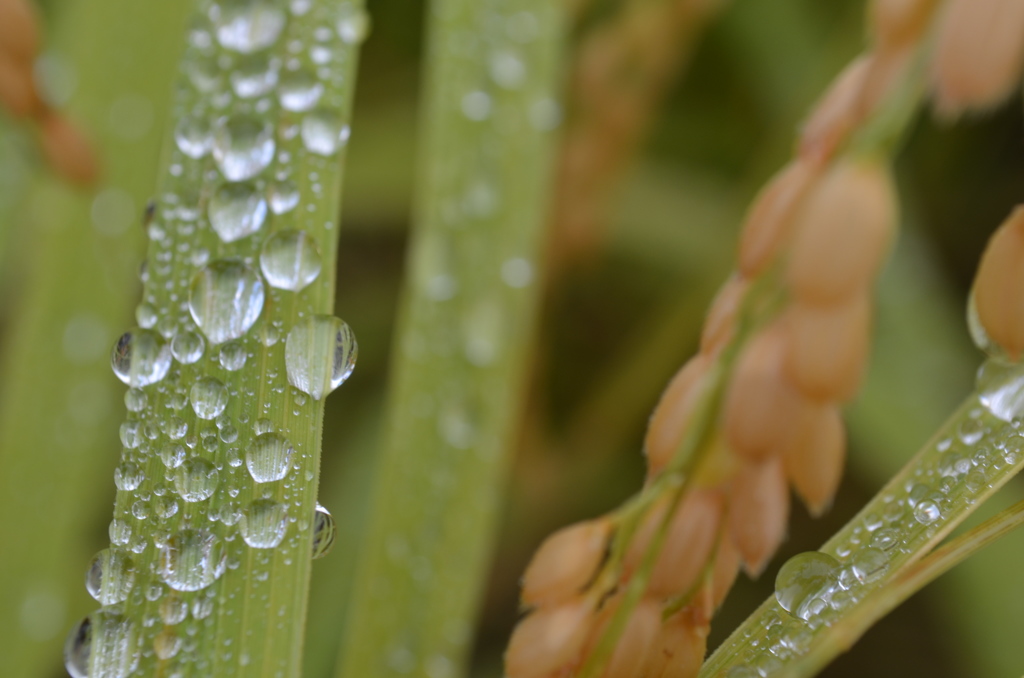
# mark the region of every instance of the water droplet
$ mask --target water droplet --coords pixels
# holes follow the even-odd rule
[[[205,377],[195,382],[190,391],[190,399],[193,409],[198,417],[202,419],[213,419],[222,413],[226,407],[229,397],[228,391],[224,384],[214,377]]]
[[[271,183],[268,188],[268,194],[270,209],[276,214],[283,214],[295,208],[298,204],[300,196],[297,186],[292,182],[288,180],[279,180]]]
[[[173,626],[184,621],[187,616],[188,610],[188,603],[175,593],[170,593],[165,596],[161,602],[159,608],[159,613],[161,618],[165,624]]]
[[[243,539],[248,545],[254,548],[273,548],[279,545],[285,535],[287,524],[287,515],[285,506],[272,500],[263,499],[255,501],[244,511],[240,521],[240,528]]]
[[[885,568],[888,563],[888,557],[882,550],[870,547],[859,550],[852,558],[850,562],[852,571],[857,580],[863,583],[872,581],[884,574]]]
[[[885,528],[879,530],[873,534],[870,543],[871,546],[882,550],[888,550],[900,542],[900,532],[892,528]]]
[[[300,134],[306,148],[311,152],[324,156],[331,156],[347,143],[350,135],[350,127],[344,123],[339,115],[329,109],[321,108],[306,115],[302,121]]]
[[[274,234],[264,244],[260,257],[260,266],[269,286],[292,291],[299,291],[313,282],[319,275],[322,263],[319,249],[314,239],[303,231],[285,230]]]
[[[301,112],[310,110],[319,102],[324,90],[324,86],[313,73],[306,69],[299,70],[287,73],[282,77],[278,91],[282,108],[290,111]]]
[[[975,419],[968,419],[961,422],[958,428],[958,436],[965,445],[971,446],[979,442],[984,435],[985,429],[982,423]]]
[[[840,568],[837,560],[831,556],[820,552],[805,552],[790,558],[782,567],[777,575],[775,587],[775,596],[781,607],[795,617],[806,621],[813,616],[813,611],[822,606],[815,603],[824,603],[837,583]]]
[[[338,6],[338,17],[336,23],[336,28],[339,36],[344,43],[351,45],[357,44],[366,39],[370,29],[370,18],[364,9],[351,2],[344,2]]]
[[[160,448],[159,455],[160,459],[167,468],[172,469],[178,468],[183,463],[185,456],[185,450],[183,446],[177,443],[169,442]]]
[[[908,504],[912,507],[916,506],[930,494],[932,490],[929,486],[922,483],[916,483],[910,488],[907,499]]]
[[[286,19],[284,11],[275,3],[264,0],[221,0],[210,9],[210,17],[215,26],[217,39],[224,48],[244,53],[250,53],[262,50],[274,44],[285,27]]]
[[[234,525],[241,519],[241,510],[237,503],[238,502],[226,502],[221,508],[219,512],[219,520],[224,524],[228,526]]]
[[[125,546],[130,542],[132,534],[132,529],[130,524],[123,520],[113,519],[108,527],[108,532],[111,542],[118,546]]]
[[[982,404],[997,417],[1003,421],[1010,422],[1017,418],[1024,416],[1024,365],[1007,363],[996,359],[989,359],[980,367],[977,377],[977,387]]]
[[[241,261],[228,259],[213,261],[195,276],[190,288],[189,309],[192,317],[212,343],[219,344],[243,336],[258,319],[264,303],[264,292],[263,285],[256,273]]]
[[[182,641],[172,628],[166,627],[154,637],[153,644],[154,653],[160,660],[167,660],[172,658],[177,655],[182,645]]]
[[[164,582],[173,589],[180,591],[197,591],[210,585],[224,573],[226,566],[227,553],[219,537],[203,530],[186,529],[169,537],[161,548],[158,564],[159,573]]]
[[[193,602],[192,609],[192,614],[195,619],[200,620],[205,618],[212,614],[214,602],[213,598],[198,598]]]
[[[210,124],[206,119],[197,117],[186,117],[181,120],[175,130],[175,142],[181,152],[194,159],[199,159],[209,153],[213,145],[213,134]]]
[[[237,115],[219,120],[215,127],[212,149],[214,158],[223,176],[230,181],[243,181],[253,178],[265,169],[273,159],[275,151],[275,144],[272,125],[262,120],[248,115]]]
[[[327,555],[333,547],[337,534],[337,527],[335,522],[329,511],[317,502],[314,519],[312,541],[312,559],[318,559]]]
[[[211,93],[220,88],[222,75],[215,58],[199,58],[195,59],[186,60],[184,67],[189,78],[192,83],[200,92]]]
[[[246,362],[247,358],[247,353],[243,344],[236,341],[232,341],[222,345],[219,355],[219,361],[222,367],[228,371],[236,371],[243,368]]]
[[[156,310],[151,304],[145,303],[141,303],[136,308],[135,316],[139,326],[145,329],[151,329],[156,325],[158,318]]]
[[[153,506],[156,516],[162,519],[168,519],[175,515],[179,509],[178,502],[173,499],[164,497],[159,497],[153,500]]]
[[[938,505],[930,499],[926,499],[919,502],[914,509],[914,518],[919,522],[923,524],[929,524],[934,522],[941,517],[941,511]]]
[[[289,441],[279,433],[264,433],[255,437],[246,451],[246,465],[255,482],[262,483],[277,481],[282,479],[287,475],[294,449]]]
[[[130,462],[121,463],[115,470],[114,475],[115,484],[119,490],[126,491],[132,491],[138,488],[144,479],[144,474],[141,468],[137,464]]]
[[[140,387],[158,382],[166,376],[171,364],[171,355],[170,350],[163,338],[153,330],[134,329],[122,335],[113,348],[111,356],[111,365],[116,376],[123,382],[133,387]]]
[[[65,666],[72,678],[124,678],[133,671],[138,661],[136,630],[131,620],[114,610],[101,609],[92,613],[72,630],[65,644],[64,653]]]
[[[355,338],[348,325],[338,318],[326,315],[314,315],[297,323],[289,333],[286,340],[285,360],[289,384],[317,400],[335,389],[349,377],[354,368],[357,355],[357,346]]]
[[[266,54],[253,54],[240,60],[230,73],[230,80],[233,89],[238,96],[244,98],[253,98],[263,96],[270,92],[278,82],[278,63],[276,59],[272,59]]]
[[[210,224],[223,242],[230,243],[257,232],[265,222],[267,214],[267,203],[262,193],[250,182],[223,184],[215,191],[210,200],[208,210]]]
[[[188,423],[179,417],[174,416],[166,421],[166,432],[169,438],[173,440],[178,440],[184,437],[188,431]],[[185,406],[183,401],[182,403],[174,409],[180,409]]]
[[[196,333],[189,331],[182,331],[175,335],[171,342],[171,351],[175,359],[184,364],[192,364],[198,361],[202,356],[205,349],[205,342],[201,336]]]
[[[135,577],[134,563],[129,555],[120,549],[103,549],[93,559],[86,574],[86,589],[91,596],[103,605],[113,605],[126,600],[132,589]]]
[[[128,411],[137,413],[143,411],[147,405],[148,399],[144,391],[138,388],[130,388],[125,394],[124,399],[125,405]]]
[[[968,297],[967,314],[967,324],[970,336],[977,347],[989,356],[994,357],[1000,357],[1004,355],[1004,352],[999,345],[993,342],[982,324],[978,315],[975,300],[974,290],[972,289]]]
[[[205,500],[212,496],[219,482],[219,474],[215,466],[210,462],[201,458],[194,458],[182,464],[176,471],[174,478],[175,489],[185,502],[196,502]]]

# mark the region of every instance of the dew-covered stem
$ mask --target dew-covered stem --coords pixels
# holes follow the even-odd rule
[[[978,389],[915,457],[854,518],[819,550],[831,567],[825,578],[811,582],[797,569],[785,565],[777,582],[777,595],[761,605],[714,654],[701,672],[702,676],[728,675],[742,666],[751,666],[770,675],[811,675],[847,646],[836,637],[851,639],[846,619],[867,615],[888,600],[890,587],[947,536],[951,531],[1024,466],[1024,438],[1019,430],[1024,372],[990,360],[979,374]],[[789,612],[781,605],[778,592],[790,586],[801,592],[795,604],[793,596],[781,596]],[[806,667],[795,673],[784,673],[789,665]],[[802,554],[793,558],[807,560],[816,554]]]
[[[423,147],[409,277],[395,345],[392,387],[371,518],[356,578],[338,676],[426,675],[441,678],[460,675],[471,639],[472,621],[484,577],[509,450],[517,435],[516,426],[537,299],[538,254],[544,220],[550,134],[561,116],[554,96],[561,4],[544,0],[437,0],[431,5]]]
[[[118,488],[110,534],[112,546],[97,555],[89,569],[87,589],[104,606],[71,632],[64,658],[71,675],[299,676],[311,559],[328,550],[334,522],[316,503],[324,397],[348,377],[356,360],[356,343],[350,327],[332,315],[342,160],[347,139],[358,47],[369,25],[360,2],[327,3],[304,0],[201,0],[188,31],[156,198],[144,221],[151,242],[143,268],[144,294],[135,314],[138,326],[123,333],[110,354],[114,374],[129,387],[124,400],[129,413],[120,428],[122,457],[113,477]]]
[[[851,613],[842,617],[828,636],[809,652],[786,666],[780,677],[791,678],[816,675],[831,661],[854,644],[867,630],[914,594],[986,546],[1024,525],[1024,503],[1018,502],[980,525],[942,545],[919,561],[905,568],[872,596],[872,600],[856,607]]]
[[[117,456],[116,431],[121,394],[109,372],[109,349],[138,295],[137,270],[142,239],[135,220],[152,191],[160,142],[160,129],[168,112],[169,82],[180,52],[180,35],[189,9],[182,3],[141,4],[127,0],[88,0],[63,5],[46,31],[47,65],[73,77],[51,91],[65,112],[87,133],[103,160],[103,182],[92,191],[73,190],[53,177],[33,176],[28,166],[20,168],[23,210],[4,211],[4,231],[17,231],[4,238],[4,260],[17,263],[22,277],[5,279],[5,298],[20,297],[6,320],[0,401],[0,511],[7,518],[0,522],[0,646],[0,676],[56,675],[67,626],[95,605],[82,591],[83,571],[94,551],[93,535],[111,493],[111,468]],[[124,60],[125,51],[146,55],[144,59]]]

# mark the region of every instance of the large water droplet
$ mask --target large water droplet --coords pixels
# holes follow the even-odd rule
[[[158,564],[160,576],[167,585],[178,591],[196,591],[207,587],[219,578],[225,571],[227,553],[219,537],[203,530],[186,529],[169,537],[161,548]]]
[[[226,407],[229,397],[228,391],[225,385],[217,379],[212,377],[205,377],[196,381],[190,390],[190,399],[193,409],[198,417],[202,419],[213,419],[220,415]]]
[[[192,503],[205,500],[212,496],[219,482],[219,474],[215,466],[210,462],[201,458],[193,458],[180,466],[176,471],[174,477],[175,489],[184,501]]]
[[[190,287],[189,307],[192,317],[212,343],[217,344],[241,337],[249,330],[259,317],[264,301],[264,287],[256,273],[239,260],[215,260],[196,275]]]
[[[278,62],[269,58],[268,54],[254,54],[240,60],[230,74],[230,79],[233,89],[238,96],[244,98],[255,98],[269,93],[278,82]]]
[[[138,662],[136,627],[130,619],[112,609],[100,609],[92,613],[72,630],[65,644],[64,653],[65,666],[72,678],[123,678],[133,671]]]
[[[319,102],[324,90],[324,86],[313,73],[306,69],[299,69],[282,76],[278,92],[282,108],[290,111],[301,112],[310,110]]]
[[[175,359],[184,364],[192,364],[198,361],[202,357],[205,347],[205,342],[201,336],[196,333],[189,331],[182,331],[175,335],[171,342],[171,351]]]
[[[317,502],[314,519],[312,541],[312,559],[316,559],[321,558],[327,555],[333,547],[337,534],[337,526],[331,514],[321,505]]]
[[[331,156],[347,143],[350,135],[350,128],[342,121],[341,116],[329,109],[322,108],[309,113],[302,121],[300,133],[305,147],[311,152],[324,156]]]
[[[304,231],[286,230],[273,234],[264,244],[260,257],[260,266],[269,286],[292,291],[299,291],[313,282],[318,276],[321,270],[321,256],[315,240]]]
[[[272,500],[262,499],[255,501],[244,511],[239,524],[243,539],[250,546],[254,548],[273,548],[279,545],[285,535],[287,524],[287,514],[285,506]]]
[[[790,558],[781,568],[776,578],[775,595],[781,607],[795,617],[806,620],[814,616],[816,610],[820,610],[838,581],[838,576],[840,569],[838,561],[830,555],[818,552],[805,552]]]
[[[160,381],[166,376],[171,364],[171,352],[163,338],[157,333],[151,330],[134,329],[122,335],[113,348],[111,356],[111,365],[116,376],[123,382],[133,387],[145,386]]]
[[[355,338],[348,325],[336,317],[325,315],[313,315],[296,324],[289,333],[286,340],[285,358],[288,380],[291,385],[318,400],[335,389],[349,377],[354,368],[357,355],[357,346]]]
[[[230,243],[255,233],[263,226],[267,215],[267,203],[262,193],[251,182],[223,184],[214,193],[209,201],[208,213],[211,226],[223,242]]]
[[[131,557],[125,552],[119,549],[103,549],[93,559],[86,574],[86,589],[91,596],[103,605],[113,605],[126,600],[132,589],[135,577],[135,569]]]
[[[214,23],[218,40],[223,47],[244,53],[256,52],[274,44],[280,35],[286,24],[286,16],[283,10],[275,3],[264,0],[221,0],[210,9],[210,18]]]
[[[997,417],[1003,421],[1010,422],[1017,418],[1024,416],[1024,365],[1005,362],[998,359],[989,359],[979,368],[976,384],[982,404]]]
[[[236,115],[231,117],[220,119],[215,126],[213,144],[212,148],[215,161],[224,177],[230,181],[243,181],[253,178],[265,169],[273,159],[275,151],[275,143],[272,125],[258,118],[245,115]]]
[[[265,433],[255,437],[246,451],[245,459],[247,467],[255,482],[262,483],[277,481],[282,479],[287,475],[291,458],[294,453],[294,449],[289,441],[279,433]]]

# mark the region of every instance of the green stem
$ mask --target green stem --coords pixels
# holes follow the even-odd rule
[[[328,316],[333,306],[341,177],[358,51],[368,20],[359,2],[296,2],[216,3],[200,0],[191,25],[173,105],[174,125],[167,139],[150,235],[143,300],[135,314],[141,326],[123,335],[113,354],[115,373],[130,385],[127,420],[121,425],[122,462],[114,476],[118,489],[110,532],[114,548],[98,556],[102,610],[90,616],[91,650],[81,659],[91,675],[122,675],[128,666],[139,675],[299,676],[314,530],[324,396],[342,381],[355,348],[344,325]],[[68,665],[76,663],[74,635]]]
[[[431,5],[423,133],[424,144],[410,257],[410,274],[396,335],[391,392],[370,520],[341,651],[338,676],[428,675],[439,678],[461,673],[488,561],[510,448],[517,437],[516,425],[537,305],[538,254],[542,237],[552,129],[559,115],[553,95],[557,80],[556,64],[561,40],[561,3],[553,0],[439,0]]]
[[[1024,442],[1017,429],[985,408],[976,395],[969,398],[926,446],[842,529],[819,550],[839,560],[848,589],[838,610],[828,608],[811,624],[785,613],[773,597],[764,603],[719,647],[704,667],[700,676],[726,675],[733,666],[766,664],[762,669],[773,675],[790,662],[800,662],[822,644],[843,643],[833,637],[845,629],[842,620],[876,604],[878,592],[918,561],[1024,466],[1024,457],[1017,446]],[[764,645],[781,648],[773,655],[762,651]]]
[[[796,678],[817,674],[839,654],[846,651],[872,626],[915,593],[972,555],[1024,524],[1024,502],[1019,502],[980,525],[941,546],[930,554],[893,577],[887,585],[878,589],[872,597],[836,623],[826,638],[809,652],[786,666],[779,678]]]

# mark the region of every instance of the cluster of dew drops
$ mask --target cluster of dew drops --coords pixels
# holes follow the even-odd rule
[[[119,429],[125,453],[114,477],[120,491],[134,492],[143,485],[147,459],[157,456],[166,472],[164,480],[130,506],[134,519],[166,521],[178,514],[182,502],[195,507],[215,496],[223,469],[197,453],[239,440],[238,426],[250,421],[243,412],[236,423],[225,411],[236,392],[214,376],[202,376],[185,385],[178,380],[174,363],[190,367],[206,357],[228,372],[240,371],[250,356],[245,341],[254,333],[268,349],[280,340],[282,327],[267,323],[256,333],[267,293],[264,287],[297,293],[318,279],[322,263],[315,239],[302,230],[285,229],[263,239],[257,271],[246,258],[210,258],[206,252],[192,253],[191,264],[199,270],[183,283],[180,318],[145,301],[135,311],[139,327],[126,332],[115,344],[110,361],[115,375],[130,388],[124,397],[127,410],[138,415],[152,409],[154,393],[177,413],[190,405],[198,422],[214,424],[199,433],[178,415],[169,417],[158,427],[133,418]],[[327,70],[309,70],[296,60],[283,71],[267,50],[279,40],[289,19],[284,8],[269,0],[223,0],[209,6],[212,32],[192,31],[192,48],[215,41],[235,57],[228,79],[237,99],[255,101],[249,109],[209,120],[187,116],[175,130],[176,151],[195,162],[211,155],[221,181],[206,203],[208,223],[221,242],[230,243],[260,234],[270,212],[281,216],[299,207],[301,193],[285,174],[266,185],[254,180],[276,159],[288,161],[276,148],[274,125],[258,115],[269,108],[265,96],[276,94],[281,109],[304,116],[289,134],[299,136],[305,151],[327,159],[347,143],[349,129],[335,110],[320,106]],[[123,678],[135,670],[141,653],[171,660],[187,642],[172,630],[189,617],[204,619],[212,613],[213,598],[196,596],[191,605],[183,594],[207,590],[230,566],[224,538],[195,525],[174,532],[158,531],[153,540],[158,551],[150,572],[158,579],[143,595],[158,605],[164,630],[156,635],[151,648],[139,648],[137,625],[119,609],[134,591],[139,572],[133,558],[148,546],[129,521],[116,518],[109,527],[112,546],[96,555],[86,573],[86,590],[103,606],[74,627],[65,646],[65,666],[73,678]],[[354,368],[357,346],[349,325],[330,315],[308,315],[292,327],[285,339],[286,377],[298,398],[320,400],[346,380]],[[282,482],[294,468],[294,445],[265,418],[259,418],[244,453],[232,448],[226,460],[232,468],[245,466],[254,484]],[[280,544],[291,521],[286,504],[259,497],[245,508],[230,500],[208,517],[230,527],[236,525],[243,542],[252,549],[273,549]],[[333,25],[318,26],[309,55],[312,64],[325,64],[337,55],[327,46],[333,39],[352,46],[365,38],[369,17],[354,3],[332,6]],[[329,551],[337,529],[329,513],[318,504],[312,523],[314,559]],[[207,93],[216,74],[205,61],[186,61],[186,70],[194,87]],[[188,205],[171,205],[172,216],[182,223],[195,222],[200,215]],[[313,8],[310,0],[291,0],[291,15],[303,16]],[[151,224],[148,232],[157,245],[171,242],[159,225]],[[170,245],[157,263],[170,272]],[[171,175],[181,175],[181,165],[171,165]]]
[[[975,342],[990,356],[977,373],[978,404],[948,434],[941,437],[901,486],[886,491],[870,510],[863,512],[831,553],[817,551],[798,554],[784,564],[777,575],[775,598],[781,610],[769,612],[762,630],[748,632],[745,646],[750,655],[738,653],[742,663],[724,672],[725,678],[752,678],[768,676],[782,668],[784,661],[807,652],[817,631],[835,623],[845,610],[859,602],[873,583],[879,582],[901,556],[908,557],[950,520],[976,501],[978,494],[992,487],[1024,461],[1024,366],[1010,362],[989,342],[969,311],[969,322]],[[803,623],[784,624],[780,613]]]

